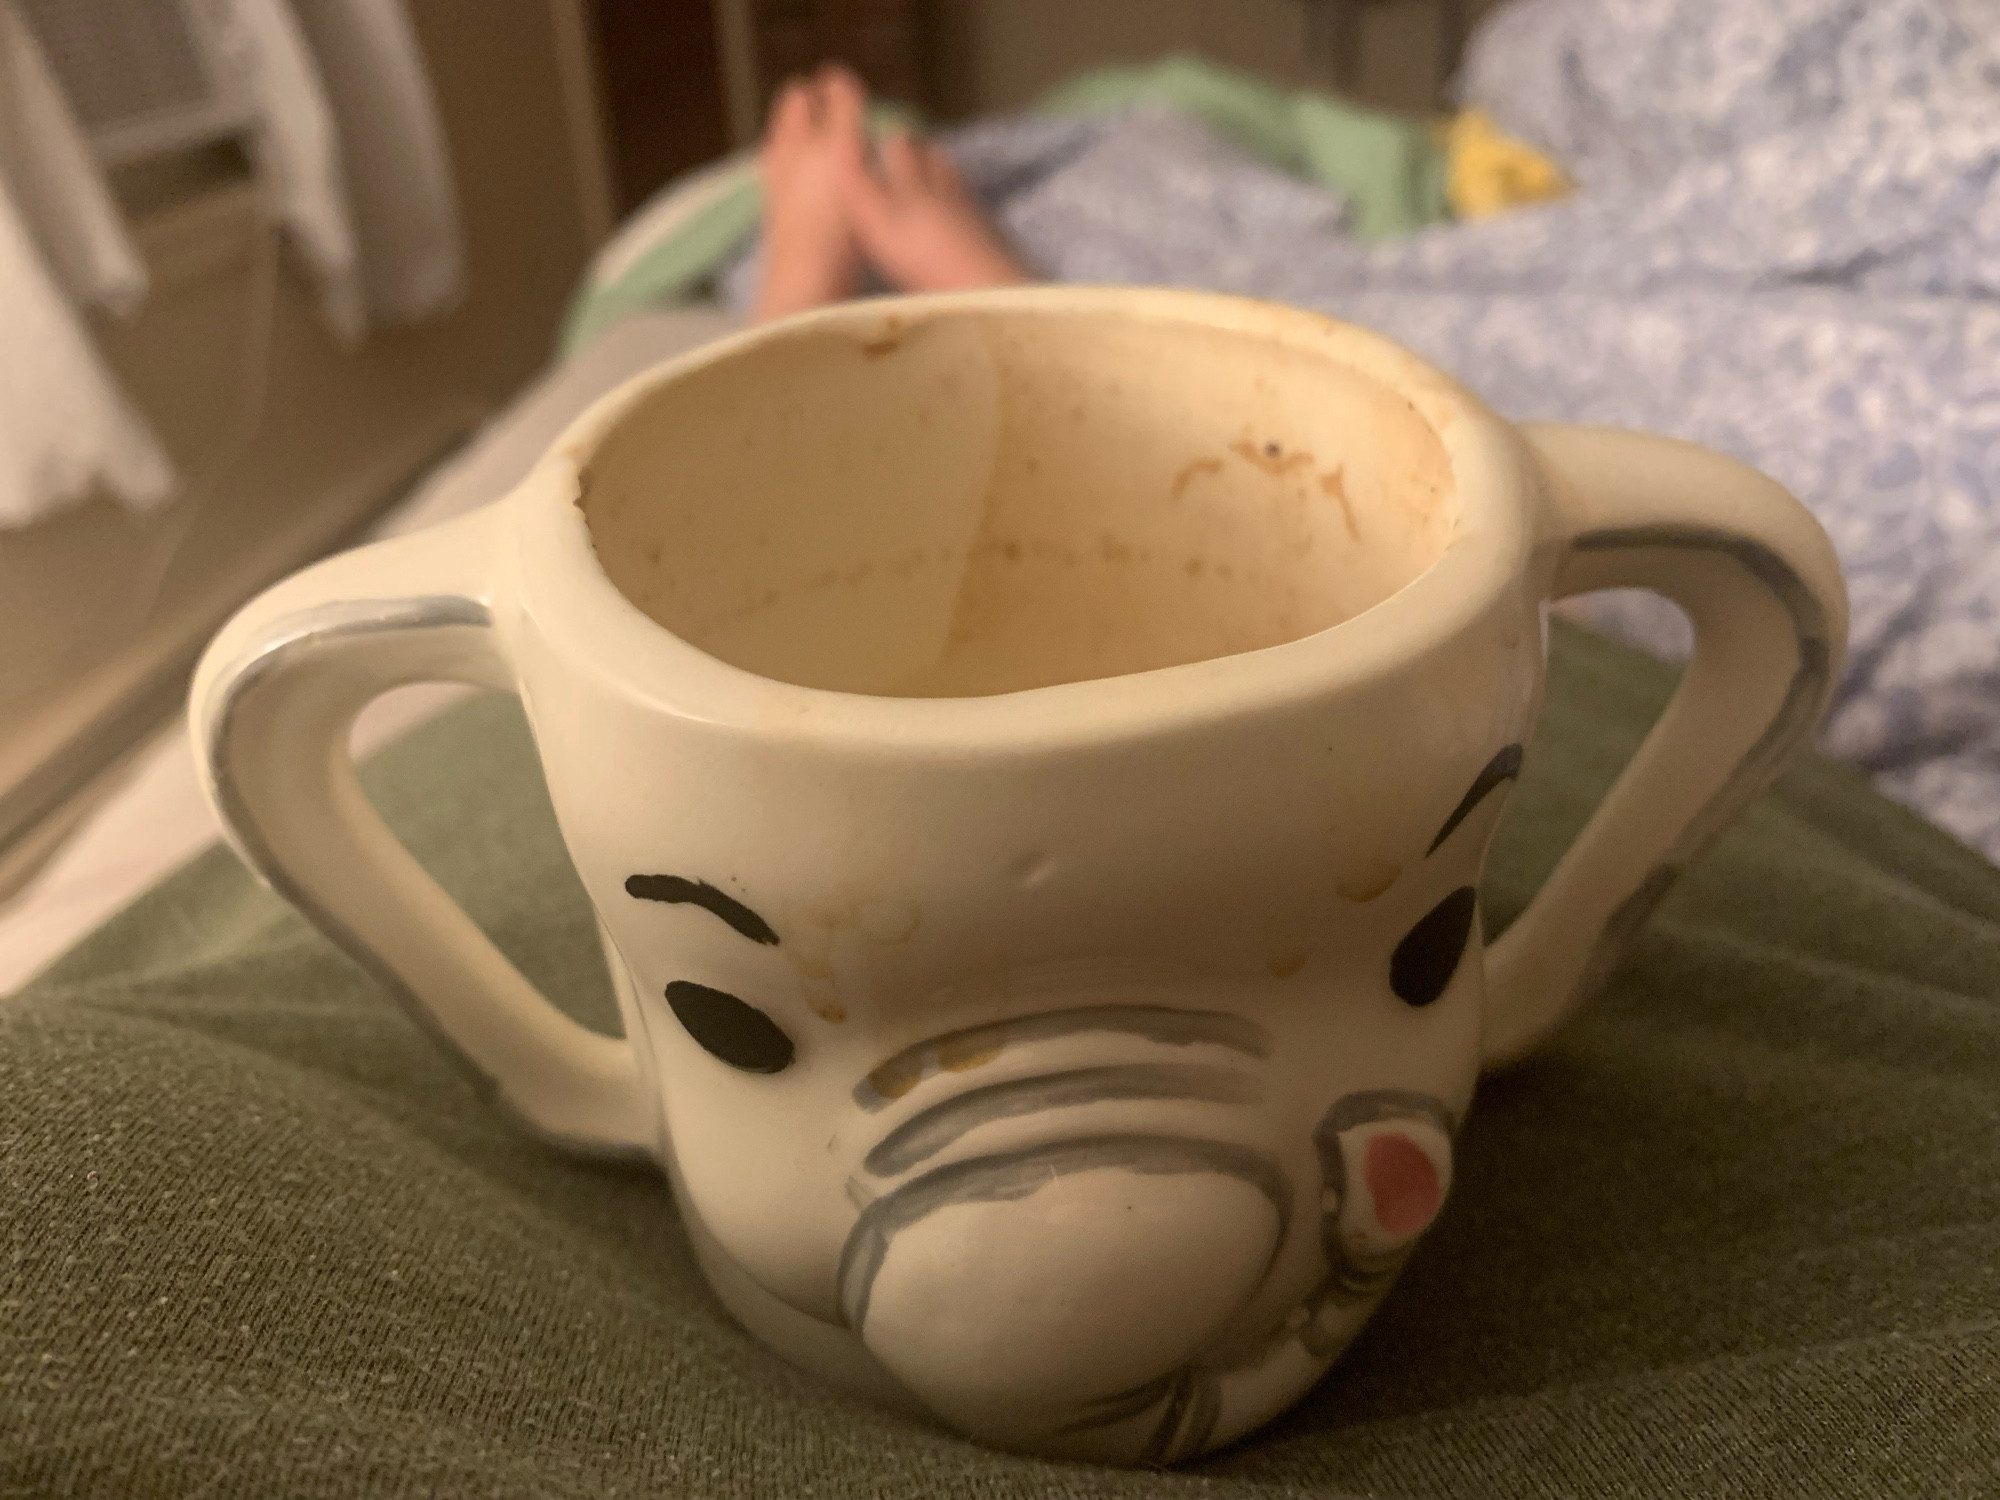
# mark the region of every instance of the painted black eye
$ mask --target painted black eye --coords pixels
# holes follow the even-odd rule
[[[748,1072],[777,1073],[789,1066],[795,1054],[792,1040],[767,1015],[729,993],[688,981],[673,981],[666,986],[665,995],[677,1019],[698,1044],[728,1065]]]
[[[1476,912],[1477,892],[1469,885],[1452,891],[1416,924],[1394,949],[1390,965],[1390,988],[1408,1004],[1416,1008],[1432,1003],[1443,993],[1459,966]]]

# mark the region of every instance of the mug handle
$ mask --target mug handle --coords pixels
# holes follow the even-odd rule
[[[467,1065],[479,1084],[539,1134],[567,1147],[601,1155],[650,1154],[654,1116],[631,1044],[590,1030],[552,1006],[420,866],[388,829],[360,787],[348,745],[353,719],[372,699],[398,685],[445,680],[515,692],[515,675],[494,632],[490,580],[501,519],[491,507],[454,522],[328,558],[275,586],[243,608],[207,648],[191,689],[189,722],[204,788],[231,845],[257,875],[388,988],[421,1024]]]
[[[1489,950],[1482,1046],[1484,1066],[1503,1066],[1531,1052],[1604,983],[1652,909],[1691,860],[1769,783],[1814,727],[1838,678],[1846,640],[1847,600],[1838,560],[1824,531],[1805,508],[1774,480],[1741,463],[1684,442],[1626,431],[1527,423],[1519,429],[1542,477],[1550,600],[1609,588],[1646,588],[1677,604],[1692,621],[1696,643],[1681,684],[1650,734],[1529,906]]]

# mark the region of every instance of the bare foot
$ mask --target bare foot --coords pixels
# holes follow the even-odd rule
[[[847,70],[830,64],[808,78],[789,81],[775,98],[758,158],[764,194],[761,282],[752,316],[759,322],[843,300],[858,290],[862,254],[846,208],[846,183],[863,165],[866,131],[866,94],[858,78]]]
[[[871,161],[866,154],[842,163],[845,208],[862,250],[886,279],[904,291],[947,291],[1022,283],[1033,279],[987,220],[948,157],[936,147],[898,131],[881,139]]]

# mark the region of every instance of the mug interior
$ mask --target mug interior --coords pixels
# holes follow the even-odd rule
[[[1458,508],[1450,462],[1434,431],[1403,396],[1340,359],[1338,338],[1302,339],[1118,309],[899,305],[893,312],[780,329],[660,383],[620,416],[586,461],[579,500],[599,562],[616,589],[652,620],[710,655],[753,673],[806,687],[890,696],[964,698],[1116,676],[1258,650],[1323,631],[1385,599],[1433,565],[1450,541]]]

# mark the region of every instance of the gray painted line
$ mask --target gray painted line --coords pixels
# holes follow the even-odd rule
[[[1090,1402],[1087,1414],[1061,1427],[1062,1434],[1084,1432],[1115,1426],[1159,1405],[1164,1407],[1134,1461],[1141,1464],[1170,1465],[1198,1455],[1207,1446],[1221,1412],[1221,1380],[1210,1371],[1189,1363],[1135,1388]]]
[[[1145,1175],[1217,1174],[1236,1178],[1258,1189],[1273,1205],[1279,1221],[1273,1256],[1283,1244],[1290,1216],[1290,1188],[1275,1162],[1261,1152],[1229,1143],[1201,1139],[1132,1134],[1083,1138],[946,1164],[873,1202],[859,1217],[843,1249],[838,1277],[841,1304],[849,1328],[862,1332],[873,1284],[895,1235],[938,1209],[969,1203],[1010,1201],[1026,1198],[1059,1177],[1092,1170],[1117,1169]]]
[[[1162,1466],[1171,1461],[1177,1435],[1194,1393],[1195,1376],[1190,1369],[1184,1366],[1174,1372],[1165,1407],[1153,1432],[1137,1457],[1137,1462],[1144,1465]]]
[[[1675,863],[1664,861],[1651,869],[1636,889],[1618,905],[1607,918],[1580,974],[1572,993],[1579,999],[1587,998],[1609,980],[1627,949],[1656,907],[1670,892],[1683,872]]]
[[[225,675],[227,686],[203,729],[207,750],[203,774],[234,848],[268,887],[299,910],[324,935],[365,970],[467,1075],[481,1098],[506,1102],[496,1080],[473,1062],[367,938],[333,914],[293,878],[278,861],[242,794],[230,749],[237,714],[246,698],[266,681],[308,659],[329,643],[376,635],[452,629],[487,631],[492,615],[481,601],[457,596],[420,596],[392,600],[343,602],[306,609],[274,621]],[[571,1152],[616,1159],[651,1160],[641,1149],[612,1149],[547,1132],[511,1109],[507,1112],[530,1134]]]
[[[1307,1317],[1295,1334],[1302,1347],[1313,1359],[1328,1360],[1338,1353],[1344,1342],[1338,1337],[1330,1337],[1322,1333],[1318,1321],[1320,1311],[1330,1302],[1344,1302],[1361,1299],[1333,1296],[1330,1277],[1307,1297],[1302,1305]]]
[[[1173,1465],[1196,1456],[1208,1446],[1221,1411],[1221,1393],[1219,1380],[1207,1370],[1190,1366],[1185,1370],[1187,1395],[1176,1430],[1169,1440],[1163,1463]]]
[[[1066,1433],[1087,1431],[1116,1425],[1142,1413],[1165,1399],[1173,1384],[1176,1375],[1171,1373],[1133,1388],[1091,1401],[1087,1404],[1086,1414],[1063,1426],[1060,1431]]]
[[[1221,1104],[1248,1104],[1262,1096],[1255,1081],[1236,1069],[1196,1065],[1159,1064],[1103,1066],[1007,1081],[974,1089],[921,1111],[885,1136],[866,1156],[865,1167],[880,1177],[905,1173],[982,1125],[1020,1116],[1114,1100],[1180,1099]]]
[[[1774,775],[1795,738],[1817,719],[1832,688],[1833,642],[1829,639],[1826,612],[1798,573],[1778,553],[1756,541],[1717,528],[1664,524],[1599,530],[1581,534],[1570,543],[1573,551],[1594,552],[1656,548],[1719,553],[1736,561],[1771,591],[1792,619],[1799,665],[1772,719],[1720,786],[1694,815],[1658,863],[1608,918],[1570,996],[1571,1005],[1587,997],[1609,978],[1630,941],[1688,863],[1721,831],[1736,810],[1732,805],[1746,786]]]
[[[1337,1136],[1357,1126],[1392,1119],[1424,1119],[1435,1125],[1448,1137],[1455,1136],[1457,1125],[1450,1111],[1434,1096],[1415,1090],[1387,1088],[1352,1092],[1335,1101],[1314,1129],[1314,1140],[1320,1149],[1324,1166],[1328,1145],[1334,1145],[1334,1161],[1338,1162]]]
[[[1414,1240],[1407,1247],[1381,1255],[1369,1257],[1358,1256],[1341,1247],[1337,1258],[1330,1255],[1333,1265],[1319,1291],[1320,1298],[1327,1302],[1351,1304],[1367,1300],[1385,1291],[1415,1246]]]
[[[1198,1456],[1210,1447],[1222,1410],[1222,1391],[1220,1377],[1206,1370],[1197,1370],[1197,1399],[1193,1413],[1183,1432],[1183,1446],[1174,1458],[1176,1462]]]
[[[1269,1035],[1259,1023],[1230,1013],[1150,1005],[1100,1005],[1042,1012],[979,1024],[914,1043],[877,1065],[854,1089],[853,1098],[858,1106],[871,1112],[884,1108],[900,1095],[884,1095],[872,1082],[878,1074],[922,1078],[931,1055],[941,1048],[973,1055],[1009,1045],[1091,1032],[1123,1033],[1175,1047],[1211,1043],[1260,1059],[1269,1056]]]

